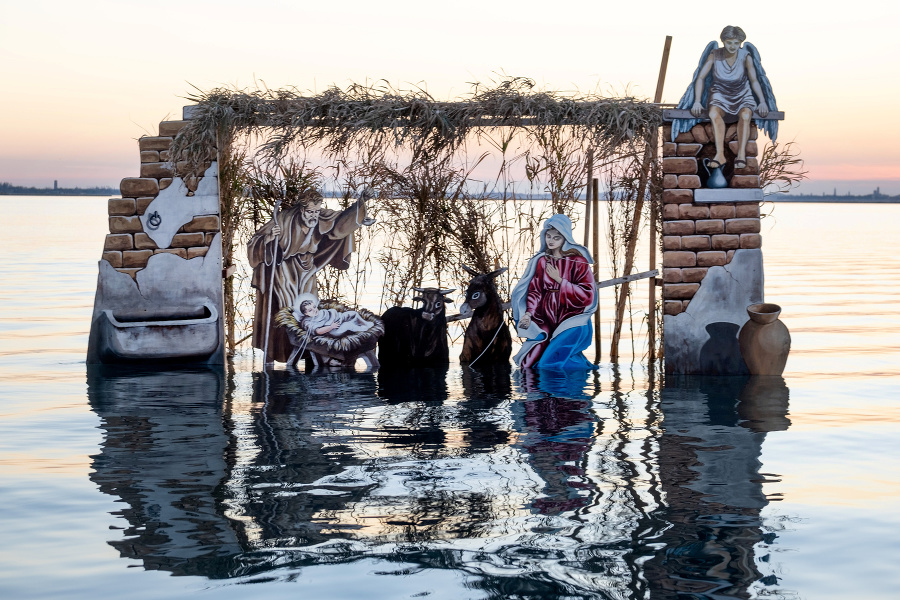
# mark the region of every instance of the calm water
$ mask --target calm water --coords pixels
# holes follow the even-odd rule
[[[259,372],[259,358],[241,354],[226,375],[210,370],[159,372],[88,370],[84,356],[105,219],[105,199],[0,197],[0,578],[0,598],[302,597],[307,598],[896,598],[900,584],[900,510],[900,239],[900,206],[782,205],[764,223],[767,301],[780,303],[794,342],[785,377],[670,380],[664,384],[638,364],[603,368],[597,374],[537,379],[505,370],[477,373],[459,367],[402,375],[347,373],[307,376],[283,371]]]

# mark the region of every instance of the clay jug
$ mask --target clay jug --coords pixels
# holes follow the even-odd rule
[[[782,308],[776,304],[762,303],[748,306],[747,311],[750,318],[741,329],[738,338],[741,354],[751,374],[756,375],[782,375],[790,349],[791,339],[788,329],[778,318]]]
[[[705,157],[702,161],[703,166],[706,171],[708,176],[707,183],[707,188],[715,189],[728,187],[728,183],[724,176],[723,171],[724,165],[721,165],[711,171],[708,166],[710,159]]]

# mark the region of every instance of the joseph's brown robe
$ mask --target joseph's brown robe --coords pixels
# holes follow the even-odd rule
[[[253,273],[251,284],[257,290],[256,309],[252,339],[253,347],[264,349],[266,321],[270,320],[269,344],[267,362],[275,360],[285,363],[293,350],[284,328],[275,327],[274,316],[281,308],[292,305],[298,295],[309,292],[315,294],[317,290],[316,272],[326,265],[345,271],[349,266],[350,255],[353,251],[353,233],[361,227],[366,216],[365,203],[358,201],[342,211],[322,209],[317,224],[310,229],[302,221],[302,206],[294,206],[279,213],[277,219],[282,230],[276,251],[274,239],[266,240],[274,226],[271,220],[248,241],[248,254]],[[273,257],[276,264],[271,308],[269,304],[269,285],[272,275]]]

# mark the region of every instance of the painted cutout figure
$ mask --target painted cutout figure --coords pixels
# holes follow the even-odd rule
[[[294,315],[300,325],[304,330],[313,332],[317,335],[326,335],[332,337],[342,337],[346,335],[368,331],[374,326],[374,322],[366,320],[357,312],[353,310],[340,311],[333,309],[319,309],[318,300],[313,294],[304,294],[299,297],[294,311]]]
[[[716,149],[716,154],[707,166],[713,170],[726,164],[725,149],[726,117],[737,117],[738,151],[733,165],[737,169],[746,168],[746,149],[750,134],[750,125],[754,109],[758,114],[757,125],[774,141],[777,136],[778,121],[765,119],[769,112],[777,110],[775,98],[769,81],[762,66],[759,53],[753,44],[745,43],[746,35],[740,27],[727,26],[721,32],[722,48],[714,41],[710,42],[704,50],[692,81],[678,105],[679,109],[688,109],[696,119],[677,119],[673,121],[672,141],[683,131],[688,131],[699,122],[704,109],[708,109],[708,115],[713,127]]]
[[[248,243],[249,264],[253,269],[251,284],[258,291],[252,341],[255,348],[264,349],[267,325],[269,332],[268,362],[274,360],[285,362],[294,350],[284,328],[276,327],[271,317],[284,307],[293,305],[295,300],[303,293],[315,294],[317,289],[316,272],[327,265],[342,270],[348,269],[350,255],[353,251],[353,234],[364,225],[370,225],[375,221],[366,217],[367,192],[363,193],[357,202],[340,212],[323,207],[323,198],[318,192],[310,191],[297,204],[277,213],[277,217],[260,228]],[[270,280],[273,284],[270,295]]]
[[[518,334],[526,339],[514,360],[519,367],[533,367],[551,369],[569,369],[596,368],[583,356],[582,351],[588,347],[594,338],[590,319],[597,306],[596,284],[591,269],[592,259],[587,249],[576,243],[573,237],[571,221],[565,215],[557,214],[549,218],[542,226],[540,251],[530,260],[522,277],[512,292],[512,306]]]

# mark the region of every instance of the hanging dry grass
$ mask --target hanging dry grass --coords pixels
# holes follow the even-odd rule
[[[404,303],[413,286],[462,287],[468,280],[461,263],[486,273],[501,265],[511,268],[498,282],[504,296],[530,254],[541,223],[553,213],[565,213],[577,223],[579,196],[586,177],[586,152],[592,148],[597,165],[614,163],[643,149],[645,139],[661,125],[661,111],[654,104],[629,97],[607,98],[594,94],[570,94],[536,89],[533,80],[510,77],[488,85],[474,84],[467,95],[454,101],[437,101],[421,88],[398,90],[385,83],[332,87],[320,94],[305,95],[295,88],[246,90],[218,89],[196,94],[192,117],[173,142],[170,156],[182,178],[202,172],[217,144],[221,168],[223,229],[228,228],[226,265],[235,263],[234,254],[271,215],[275,200],[290,208],[305,191],[313,188],[339,196],[329,201],[346,208],[366,185],[374,188],[378,196],[367,203],[367,212],[377,223],[356,233],[353,267],[346,272],[327,267],[318,273],[320,295],[358,305],[369,278],[377,270],[382,307]],[[228,310],[229,348],[234,350],[239,336],[250,327],[253,296],[248,274],[239,268],[230,284],[232,309]],[[472,172],[489,155],[500,160],[495,180],[476,181]],[[525,188],[531,196],[547,194],[547,201],[532,201],[520,191]],[[476,159],[466,144],[480,144]],[[611,239],[632,234],[618,231]]]
[[[532,79],[508,76],[493,86],[474,84],[468,96],[456,101],[436,101],[424,89],[397,90],[385,82],[373,85],[353,84],[344,90],[334,86],[317,95],[305,96],[297,88],[242,90],[219,88],[189,97],[196,104],[190,123],[180,131],[172,145],[172,156],[182,174],[196,174],[216,143],[216,138],[240,131],[261,135],[266,140],[261,148],[262,154],[276,159],[298,144],[307,147],[319,145],[332,157],[343,156],[350,149],[372,149],[402,146],[411,152],[413,160],[419,160],[423,154],[436,155],[459,148],[470,135],[481,135],[499,127],[527,128],[539,135],[548,135],[551,129],[565,125],[571,136],[606,153],[645,135],[662,124],[659,108],[648,102],[629,97],[607,98],[592,94],[572,94],[536,89]]]

